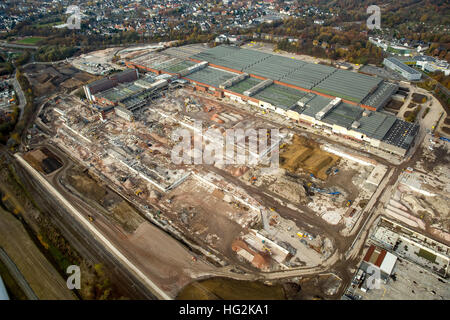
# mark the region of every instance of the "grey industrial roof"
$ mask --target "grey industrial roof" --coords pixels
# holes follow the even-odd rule
[[[336,68],[324,65],[311,63],[289,58],[257,51],[224,45],[221,45],[201,52],[192,56],[193,59],[209,61],[210,63],[233,69],[304,88],[313,90],[359,103],[369,96],[372,92],[376,91],[378,86],[384,82],[381,78],[366,75],[350,71],[336,69]],[[367,101],[376,105],[383,103],[381,96],[375,96]],[[386,90],[384,86],[381,91]]]
[[[331,99],[317,95],[315,97],[308,102],[304,111],[303,114],[313,117],[322,109],[326,106],[327,106]]]
[[[130,84],[121,84],[115,87],[100,93],[99,96],[109,100],[115,102],[119,101],[125,98],[140,92],[143,92],[145,89],[132,83]]]
[[[334,96],[336,96],[359,103],[383,81],[379,78],[370,76],[354,72],[342,70],[337,70],[313,88],[313,90]]]
[[[353,106],[349,104],[344,103],[340,103],[340,104],[331,110],[322,120],[324,122],[333,125],[338,125],[345,128],[350,128],[352,123],[358,120],[363,112],[363,110],[359,107]]]
[[[225,71],[215,68],[207,67],[200,70],[190,74],[186,76],[186,78],[206,84],[210,86],[217,87],[223,82],[236,76],[238,74],[234,73]]]
[[[389,58],[385,58],[385,60],[389,61],[404,71],[407,72],[411,74],[421,74],[420,72],[406,65],[399,60],[395,58],[391,57]]]
[[[337,69],[328,66],[317,64],[306,63],[300,68],[292,71],[292,72],[285,75],[280,79],[280,81],[307,89],[311,89],[322,81],[331,74],[335,72]]]
[[[385,136],[396,120],[395,117],[377,112],[370,112],[368,116],[363,116],[357,121],[360,123],[360,127],[354,130],[362,133],[370,137],[380,140]]]
[[[272,84],[259,92],[253,96],[255,98],[259,100],[265,101],[275,106],[280,107],[284,109],[289,109],[293,105],[301,98],[308,93],[302,91],[277,84]]]
[[[136,85],[136,83],[138,84],[147,85],[153,83],[155,81],[154,77],[148,76],[149,77],[142,78],[134,82]]]
[[[162,70],[172,73],[176,73],[180,71],[196,64],[195,62],[188,60],[184,60],[179,62],[167,64],[166,63]]]
[[[341,103],[331,110],[321,121],[333,125],[338,125],[361,133],[365,135],[379,140],[383,139],[397,120],[394,116],[392,116],[378,112],[366,111],[358,107],[345,103]],[[315,96],[307,105],[302,114],[303,114],[313,117],[332,100],[321,96]],[[350,128],[354,121],[356,121],[360,124],[358,128]],[[366,116],[362,115],[365,113],[369,115]],[[393,144],[389,139],[388,143]]]
[[[241,71],[246,68],[262,60],[270,57],[271,55],[266,53],[250,50],[241,49],[237,47],[228,46],[224,45],[221,45],[194,55],[192,58],[199,60],[204,60],[214,64],[230,68]]]
[[[267,58],[259,62],[248,67],[244,70],[245,72],[264,77],[269,78],[273,80],[280,80],[284,76],[305,65],[306,63],[302,61],[298,60],[291,59],[280,56],[272,55]]]
[[[398,89],[398,85],[391,83],[387,82],[383,82],[377,89],[376,91],[371,94],[368,95],[362,102],[363,104],[375,107],[377,110],[383,105],[386,100],[390,98],[392,94],[396,92]]]
[[[228,90],[241,94],[245,91],[258,84],[263,81],[259,79],[251,77],[249,77],[244,80],[239,82],[228,88]]]

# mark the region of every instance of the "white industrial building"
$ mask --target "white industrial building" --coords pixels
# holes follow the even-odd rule
[[[399,60],[391,57],[392,58],[385,58],[383,62],[383,63],[386,67],[399,73],[406,79],[410,81],[414,81],[419,80],[421,79],[422,73],[406,65]]]

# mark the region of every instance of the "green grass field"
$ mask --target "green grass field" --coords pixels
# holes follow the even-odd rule
[[[15,43],[20,44],[30,45],[34,45],[45,38],[41,37],[29,37],[16,41],[15,42]]]

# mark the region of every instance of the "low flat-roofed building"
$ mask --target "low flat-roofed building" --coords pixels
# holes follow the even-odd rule
[[[395,71],[400,73],[404,78],[410,81],[419,80],[421,79],[422,73],[408,66],[399,60],[391,57],[392,58],[385,58],[383,62],[384,65],[388,68]]]
[[[372,272],[368,272],[371,266],[376,268],[380,270],[380,275],[382,279],[387,280],[393,272],[395,265],[397,261],[397,256],[396,256],[385,250],[377,247],[375,245],[371,245],[364,256],[363,261],[360,268],[372,275]]]

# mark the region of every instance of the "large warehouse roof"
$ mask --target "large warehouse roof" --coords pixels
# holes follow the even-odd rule
[[[341,103],[326,114],[326,115],[322,120],[323,122],[328,123],[332,125],[338,125],[345,128],[350,128],[353,122],[358,120],[363,112],[361,108],[350,105],[345,103]]]
[[[277,84],[273,84],[257,93],[253,97],[259,100],[265,101],[275,106],[280,107],[284,109],[288,109],[298,101],[302,97],[308,93],[287,87]]]
[[[186,78],[206,84],[217,88],[221,84],[226,81],[236,76],[238,74],[226,71],[215,68],[209,67],[200,70],[189,74]]]
[[[388,143],[404,149],[408,149],[417,131],[418,126],[398,119],[396,117],[378,112],[369,111],[365,111],[358,107],[345,103],[341,103],[327,113],[321,121],[330,125],[338,125],[347,129],[350,129],[372,138],[384,141]],[[295,108],[301,113],[308,116],[313,117],[329,103],[331,99],[320,96],[316,96],[306,104],[305,108]],[[358,128],[353,128],[352,125],[355,121],[359,123]]]
[[[192,58],[197,60],[206,61],[211,63],[240,71],[255,64],[256,63],[271,56],[272,55],[260,52],[242,49],[236,47],[221,45],[194,55]]]
[[[336,69],[328,66],[317,64],[305,63],[305,65],[299,69],[287,74],[280,79],[280,81],[300,87],[307,89],[311,89],[325,79],[330,75],[336,71]]]
[[[258,84],[264,80],[261,80],[256,78],[248,77],[248,78],[244,80],[239,82],[228,88],[228,90],[241,94],[243,94],[244,91],[248,90]]]
[[[382,82],[376,91],[366,97],[362,102],[363,104],[372,106],[376,108],[377,110],[382,107],[387,100],[398,90],[398,85],[392,83],[386,82]]]
[[[167,72],[174,73],[176,73],[182,70],[192,66],[196,64],[195,62],[189,60],[185,60],[179,61],[178,60],[174,63],[167,63],[167,62],[160,68],[163,70]]]
[[[418,131],[418,126],[400,120],[393,116],[377,112],[366,111],[352,102],[362,103],[373,107],[377,109],[385,104],[393,92],[399,87],[395,84],[385,82],[379,78],[334,68],[325,65],[310,63],[257,51],[222,45],[195,54],[191,57],[196,60],[209,62],[209,66],[188,74],[185,78],[211,87],[218,88],[228,80],[235,78],[232,85],[225,90],[242,96],[247,91],[264,82],[270,82],[258,91],[253,90],[252,98],[268,103],[279,108],[292,110],[315,119],[332,126],[337,126],[360,133],[364,136],[379,140],[403,149],[408,149]],[[169,58],[163,54],[159,54],[157,59],[151,59],[152,69],[160,70],[164,72],[177,73],[186,68],[195,64],[195,62],[174,58]],[[123,85],[103,93],[114,101],[141,89],[133,85]],[[332,100],[339,103],[324,111],[331,104]],[[327,96],[343,98],[334,99]]]
[[[284,76],[306,65],[306,63],[301,61],[287,58],[279,56],[272,55],[268,57],[268,58],[246,68],[244,72],[264,77],[269,78],[273,80],[280,80]]]
[[[310,100],[307,104],[305,109],[302,113],[308,116],[315,117],[316,114],[330,103],[331,99],[316,95],[315,97]]]
[[[363,116],[357,121],[360,123],[360,127],[354,130],[362,133],[370,137],[380,140],[385,136],[396,120],[395,117],[380,113],[376,112],[365,112],[368,116]]]

